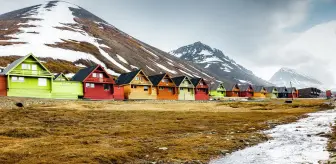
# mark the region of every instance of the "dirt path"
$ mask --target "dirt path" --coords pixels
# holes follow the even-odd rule
[[[221,163],[230,164],[242,163],[257,164],[267,164],[274,163],[279,164],[286,163],[317,163],[321,160],[326,160],[329,158],[329,154],[326,148],[328,139],[322,136],[324,134],[330,132],[331,128],[330,126],[334,121],[336,117],[336,110],[330,110],[321,112],[309,114],[309,117],[302,119],[295,123],[284,125],[280,125],[272,129],[265,132],[265,133],[270,135],[273,139],[267,142],[239,151],[233,153],[221,159],[215,160],[210,163],[215,164],[223,164]]]

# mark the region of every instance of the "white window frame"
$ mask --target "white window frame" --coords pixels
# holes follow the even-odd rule
[[[90,83],[90,87],[93,88],[95,88],[95,84],[94,83]]]
[[[14,76],[13,75],[11,79],[13,82],[17,82],[18,81],[18,77]]]
[[[103,73],[99,73],[99,78],[103,78]]]
[[[30,64],[22,63],[21,67],[23,71],[24,70],[30,70],[31,69]]]
[[[47,78],[38,78],[38,86],[47,86]]]
[[[148,86],[144,86],[144,91],[148,91],[149,89],[149,87]]]
[[[92,73],[92,77],[97,77],[97,73]]]
[[[135,80],[139,81],[139,77],[135,77]]]

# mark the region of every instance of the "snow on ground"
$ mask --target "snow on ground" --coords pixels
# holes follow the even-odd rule
[[[189,76],[189,77],[193,77],[194,76],[180,69],[179,70],[179,71]]]
[[[245,80],[238,80],[239,82],[244,83],[251,83]]]
[[[152,52],[141,46],[142,49],[146,52],[157,58],[159,58],[157,55]]]
[[[226,67],[223,68],[222,66],[220,69],[226,72],[231,72],[231,70]]]
[[[155,70],[150,67],[146,65],[146,67],[154,72],[157,72]]]
[[[308,163],[317,163],[321,160],[326,160],[330,157],[326,147],[328,139],[317,135],[319,133],[327,133],[331,131],[330,124],[333,124],[336,116],[336,110],[332,110],[328,111],[325,111],[309,114],[309,117],[302,119],[295,123],[277,126],[273,129],[264,132],[272,137],[270,141],[235,152],[221,159],[211,161],[210,164],[235,164],[239,163],[254,164],[269,164]]]
[[[210,68],[208,67],[212,64],[208,64],[203,68]]]
[[[74,66],[85,68],[86,66],[82,64],[77,64]]]
[[[166,67],[162,65],[157,63],[156,65],[160,68],[164,70],[173,74],[177,74],[177,72],[173,70],[171,70]]]
[[[174,66],[171,62],[167,62],[169,65]]]
[[[60,58],[65,60],[74,61],[81,59],[85,59],[90,60],[105,67],[107,66],[102,62],[92,55],[87,53],[76,51],[54,48],[44,45],[47,44],[53,44],[56,42],[62,42],[61,38],[62,39],[69,40],[82,41],[90,43],[96,46],[99,50],[101,54],[111,62],[116,65],[120,68],[126,71],[130,71],[112,58],[103,50],[99,47],[102,46],[96,41],[97,39],[89,35],[83,31],[77,29],[75,30],[81,32],[76,32],[65,30],[60,30],[53,27],[69,27],[63,24],[65,23],[70,24],[76,24],[74,17],[68,7],[77,8],[79,7],[66,2],[59,2],[49,10],[51,11],[46,10],[45,5],[36,8],[36,14],[28,17],[29,18],[35,18],[42,19],[39,21],[28,21],[26,24],[38,26],[36,27],[19,27],[24,32],[11,35],[20,39],[13,39],[7,41],[18,42],[26,42],[29,44],[18,44],[9,46],[5,46],[1,47],[0,56],[4,56],[15,55],[24,56],[31,52],[35,55],[39,57],[47,57]],[[26,33],[33,31],[40,33],[38,34],[34,34]],[[115,71],[109,70],[111,72]]]
[[[207,50],[202,50],[199,54],[203,54],[205,56],[212,56],[214,54],[209,51]]]
[[[131,65],[130,65],[132,69],[139,69],[137,66]]]
[[[230,69],[233,69],[230,65],[226,63],[222,63],[222,66],[227,67]]]
[[[98,46],[111,49],[110,47],[104,44],[101,44]]]
[[[203,63],[214,62],[222,62],[222,60],[215,56],[211,56],[213,57],[207,58],[201,62],[199,63]]]
[[[116,55],[118,59],[126,64],[128,64],[128,63],[124,58],[117,54]]]
[[[73,73],[69,73],[64,75],[68,78],[72,78],[75,74]]]

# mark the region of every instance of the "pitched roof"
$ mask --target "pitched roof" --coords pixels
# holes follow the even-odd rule
[[[220,86],[222,83],[216,82],[215,82],[211,84],[210,82],[209,86],[210,84],[210,89],[213,90],[217,90]],[[224,86],[223,85],[223,87],[224,87]]]
[[[86,78],[86,77],[90,75],[91,72],[95,70],[98,66],[99,65],[95,65],[79,70],[72,78],[73,81],[79,81],[83,82]]]
[[[154,86],[157,86],[160,82],[166,75],[167,74],[158,74],[160,75],[156,75],[150,76],[148,77],[150,81],[151,81]]]
[[[241,91],[247,91],[248,89],[251,85],[243,84],[245,85],[239,85],[240,92]]]
[[[118,85],[122,85],[131,83],[132,81],[135,77],[141,70],[140,69],[138,70],[126,73],[121,74],[118,78],[116,82]]]
[[[59,73],[55,75],[53,80],[55,80],[59,77],[61,76],[65,78],[66,80],[70,80],[62,73]]]
[[[40,62],[31,52],[30,54],[29,54],[18,59],[13,62],[5,68],[1,74],[7,75],[7,74],[15,68],[21,63],[29,57],[32,56],[46,71],[50,73],[50,75],[51,75],[50,71],[41,63]]]
[[[180,86],[180,85],[183,81],[183,80],[188,77],[185,76],[179,76],[181,77],[176,77],[172,78],[172,79],[176,85],[176,86]]]
[[[281,93],[288,93],[287,88],[285,87],[277,87],[278,92]]]
[[[253,86],[255,92],[261,92],[264,87],[262,86]],[[265,90],[266,90],[266,89],[265,88]]]
[[[202,79],[203,78],[192,78],[194,79],[190,79],[190,80],[195,87],[197,86]]]
[[[232,91],[232,89],[238,84],[228,82],[224,82],[223,84],[227,92],[228,91]],[[240,88],[239,85],[238,88]]]
[[[265,87],[265,88],[268,93],[272,93],[275,88],[277,91],[278,91],[276,87]]]

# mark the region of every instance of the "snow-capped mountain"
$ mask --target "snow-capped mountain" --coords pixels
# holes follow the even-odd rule
[[[211,47],[207,45],[200,42],[196,42],[196,43],[181,47],[176,50],[171,51],[170,54],[184,60],[189,61],[196,64],[205,69],[206,69],[216,75],[216,77],[234,82],[241,83],[241,84],[248,83],[259,85],[272,85],[272,84],[254,75],[252,71],[249,70],[238,64],[227,56],[220,50]]]
[[[271,77],[270,82],[280,87],[283,86],[289,87],[291,86],[290,83],[291,82],[293,87],[295,87],[299,89],[301,88],[312,87],[323,88],[323,84],[319,81],[313,78],[298,72],[296,70],[287,68],[282,68]]]
[[[174,57],[169,54],[147,44],[142,42],[123,32],[112,25],[79,6],[63,1],[50,1],[45,3],[21,9],[1,15],[0,16],[0,59],[13,55],[22,56],[26,55],[31,52],[38,57],[44,57],[64,60],[73,62],[74,66],[87,66],[93,63],[100,64],[105,67],[111,74],[116,75],[127,72],[140,68],[144,70],[149,75],[158,74],[164,72],[170,73],[172,76],[185,75],[190,75],[196,77],[202,77],[206,79],[212,79],[213,75],[202,68]],[[0,62],[1,66],[5,66],[9,63]]]

